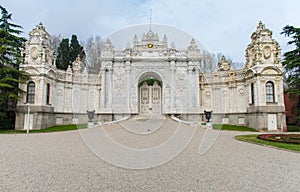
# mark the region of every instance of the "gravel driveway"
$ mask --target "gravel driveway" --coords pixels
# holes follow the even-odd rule
[[[79,131],[34,134],[0,135],[0,191],[36,192],[47,191],[141,191],[230,191],[300,191],[300,154],[242,142],[233,139],[234,135],[246,133],[221,131],[216,141],[207,153],[200,155],[198,151],[205,129],[197,128],[194,136],[187,148],[174,159],[160,166],[147,169],[135,170],[116,167],[104,161],[92,152],[83,140]],[[114,139],[125,140],[129,137],[118,137],[117,132],[119,128],[114,125],[105,126],[108,131],[112,131],[111,135],[115,135]],[[170,134],[174,131],[162,131],[163,133],[155,132],[161,140],[163,134]],[[161,130],[169,128],[162,125]],[[156,139],[155,138],[144,141],[149,142]]]

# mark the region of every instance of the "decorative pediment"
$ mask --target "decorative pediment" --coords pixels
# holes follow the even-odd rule
[[[50,43],[50,36],[48,32],[46,30],[42,23],[40,23],[28,34],[30,35],[30,39],[29,42],[34,43],[46,44],[49,45]]]
[[[227,60],[226,59],[224,55],[221,57],[221,59],[218,64],[219,69],[217,70],[222,71],[228,71],[232,69],[231,66],[230,62]]]
[[[47,76],[53,79],[56,79],[56,74],[53,70],[49,70],[47,74]]]
[[[24,51],[25,55],[24,60],[24,64],[37,66],[44,67],[52,67],[54,63],[55,59],[54,49],[53,48],[50,43],[50,36],[48,32],[46,30],[42,23],[40,23],[30,32],[30,36],[29,40],[25,43],[25,49]]]
[[[257,27],[255,32],[252,33],[251,38],[251,42],[247,47],[245,57],[246,55],[246,63],[245,68],[248,69],[255,66],[260,65],[280,65],[281,67],[280,58],[280,54],[281,50],[278,44],[278,42],[273,39],[272,38],[272,31],[266,28],[264,24],[260,21]]]
[[[27,70],[25,71],[31,75],[29,76],[39,75],[39,72],[36,68],[32,67],[28,67],[24,69]]]
[[[101,56],[104,57],[112,57],[113,55],[112,44],[110,40],[108,38],[105,42],[103,52],[102,50]]]
[[[193,37],[190,43],[190,44],[187,49],[188,51],[188,56],[193,57],[198,57],[200,56],[200,52],[194,39]]]
[[[254,71],[251,69],[249,69],[246,73],[245,77],[248,78],[250,78],[254,76]]]
[[[110,39],[107,39],[105,42],[104,46],[104,50],[109,51],[113,50],[112,49],[112,45]]]
[[[268,75],[275,75],[282,74],[281,70],[276,67],[266,67],[268,68],[264,68],[261,72],[261,74]]]
[[[150,29],[146,34],[144,33],[140,42],[139,40],[137,36],[138,35],[134,35],[133,42],[133,46],[132,48],[127,45],[125,51],[127,51],[126,55],[128,55],[129,51],[127,50],[132,50],[133,55],[138,56],[156,56],[160,55],[157,53],[163,53],[163,55],[165,55],[168,48],[166,35],[165,34],[161,42],[158,35],[159,34],[152,32]],[[150,55],[147,53],[151,53]]]
[[[81,71],[81,68],[82,62],[79,55],[78,56],[74,62],[72,64],[72,68],[75,73],[77,73]]]
[[[159,41],[159,37],[157,33],[153,33],[150,29],[149,32],[147,34],[143,34],[142,41],[145,42],[152,42],[156,41],[157,42]]]

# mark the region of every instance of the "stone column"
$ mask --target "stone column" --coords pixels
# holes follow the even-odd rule
[[[72,112],[72,104],[73,100],[72,93],[72,85],[67,83],[64,88],[65,89],[64,106],[64,112]]]
[[[234,112],[236,111],[235,107],[237,102],[238,102],[235,97],[234,89],[229,83],[228,93],[229,97],[228,101],[229,99],[229,105],[228,103],[229,109],[226,111],[224,112]]]
[[[199,70],[197,67],[195,70],[194,80],[195,84],[194,87],[195,85],[194,89],[195,91],[194,95],[195,99],[195,103],[194,107],[198,109],[200,108],[200,97],[199,93],[200,95],[199,80]]]
[[[255,86],[256,90],[256,93],[255,93],[257,96],[257,106],[261,106],[266,105],[265,102],[266,104],[265,100],[266,102],[265,95],[265,80],[263,79],[257,79]]]
[[[126,92],[126,106],[128,110],[129,113],[131,113],[130,104],[130,102],[132,98],[131,99],[131,94],[130,92],[131,88],[130,83],[131,85],[130,76],[131,78],[130,73],[130,61],[126,61],[126,88],[125,86]]]
[[[175,93],[176,86],[175,79],[175,61],[171,61],[171,86],[170,85],[171,89],[171,110],[175,109],[176,100]]]
[[[89,106],[88,101],[90,97],[89,94],[88,89],[89,91],[89,89],[88,85],[82,85],[81,88],[80,93],[81,91],[81,97],[85,99],[82,99],[80,105],[81,103],[81,106],[79,110],[83,113],[87,111],[89,107],[87,106]]]
[[[112,74],[113,76],[112,70],[114,69],[110,68],[109,69],[107,77],[107,82],[108,86],[107,93],[108,98],[107,101],[107,108],[111,109],[112,107],[112,96],[113,92],[112,94],[113,79]]]
[[[100,100],[100,109],[102,109],[106,108],[106,69],[103,68],[101,72],[102,73],[101,80],[101,88],[102,86],[100,96],[101,97]]]
[[[45,82],[44,78],[41,78],[39,82],[38,94],[35,96],[39,97],[37,99],[37,103],[35,104],[40,105],[46,105],[45,97],[45,93],[44,86]]]
[[[193,94],[195,90],[193,90],[192,84],[193,80],[192,69],[192,67],[188,67],[188,83],[187,81],[188,85],[188,94],[189,102],[188,100],[189,109],[192,109],[193,107]]]
[[[44,46],[42,49],[42,63],[45,64],[46,60],[46,51]]]

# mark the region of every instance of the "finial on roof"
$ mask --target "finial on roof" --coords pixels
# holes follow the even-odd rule
[[[45,27],[44,27],[42,22],[40,22],[37,26],[36,24],[36,29],[45,29]]]
[[[173,49],[176,49],[175,43],[173,42],[172,42],[170,47]]]
[[[129,42],[127,42],[126,49],[130,49],[131,47]]]
[[[68,67],[66,71],[68,72],[72,72],[72,70],[71,65],[68,65]]]
[[[223,54],[219,62],[218,63],[219,71],[227,71],[232,69],[231,67],[231,63],[226,59],[224,55]]]
[[[151,31],[152,23],[152,9],[150,9],[150,20],[149,31]]]
[[[260,30],[261,30],[265,29],[265,25],[261,22],[263,21],[259,21],[259,23],[257,27],[258,32]]]
[[[136,34],[134,36],[134,42],[137,43],[138,42],[138,38]]]
[[[164,34],[163,41],[165,43],[167,43],[167,38],[166,34]]]

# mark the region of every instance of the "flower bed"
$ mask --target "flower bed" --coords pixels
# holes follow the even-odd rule
[[[260,134],[262,135],[258,135],[257,138],[260,139],[268,141],[278,142],[285,143],[296,144],[300,144],[300,134]]]

